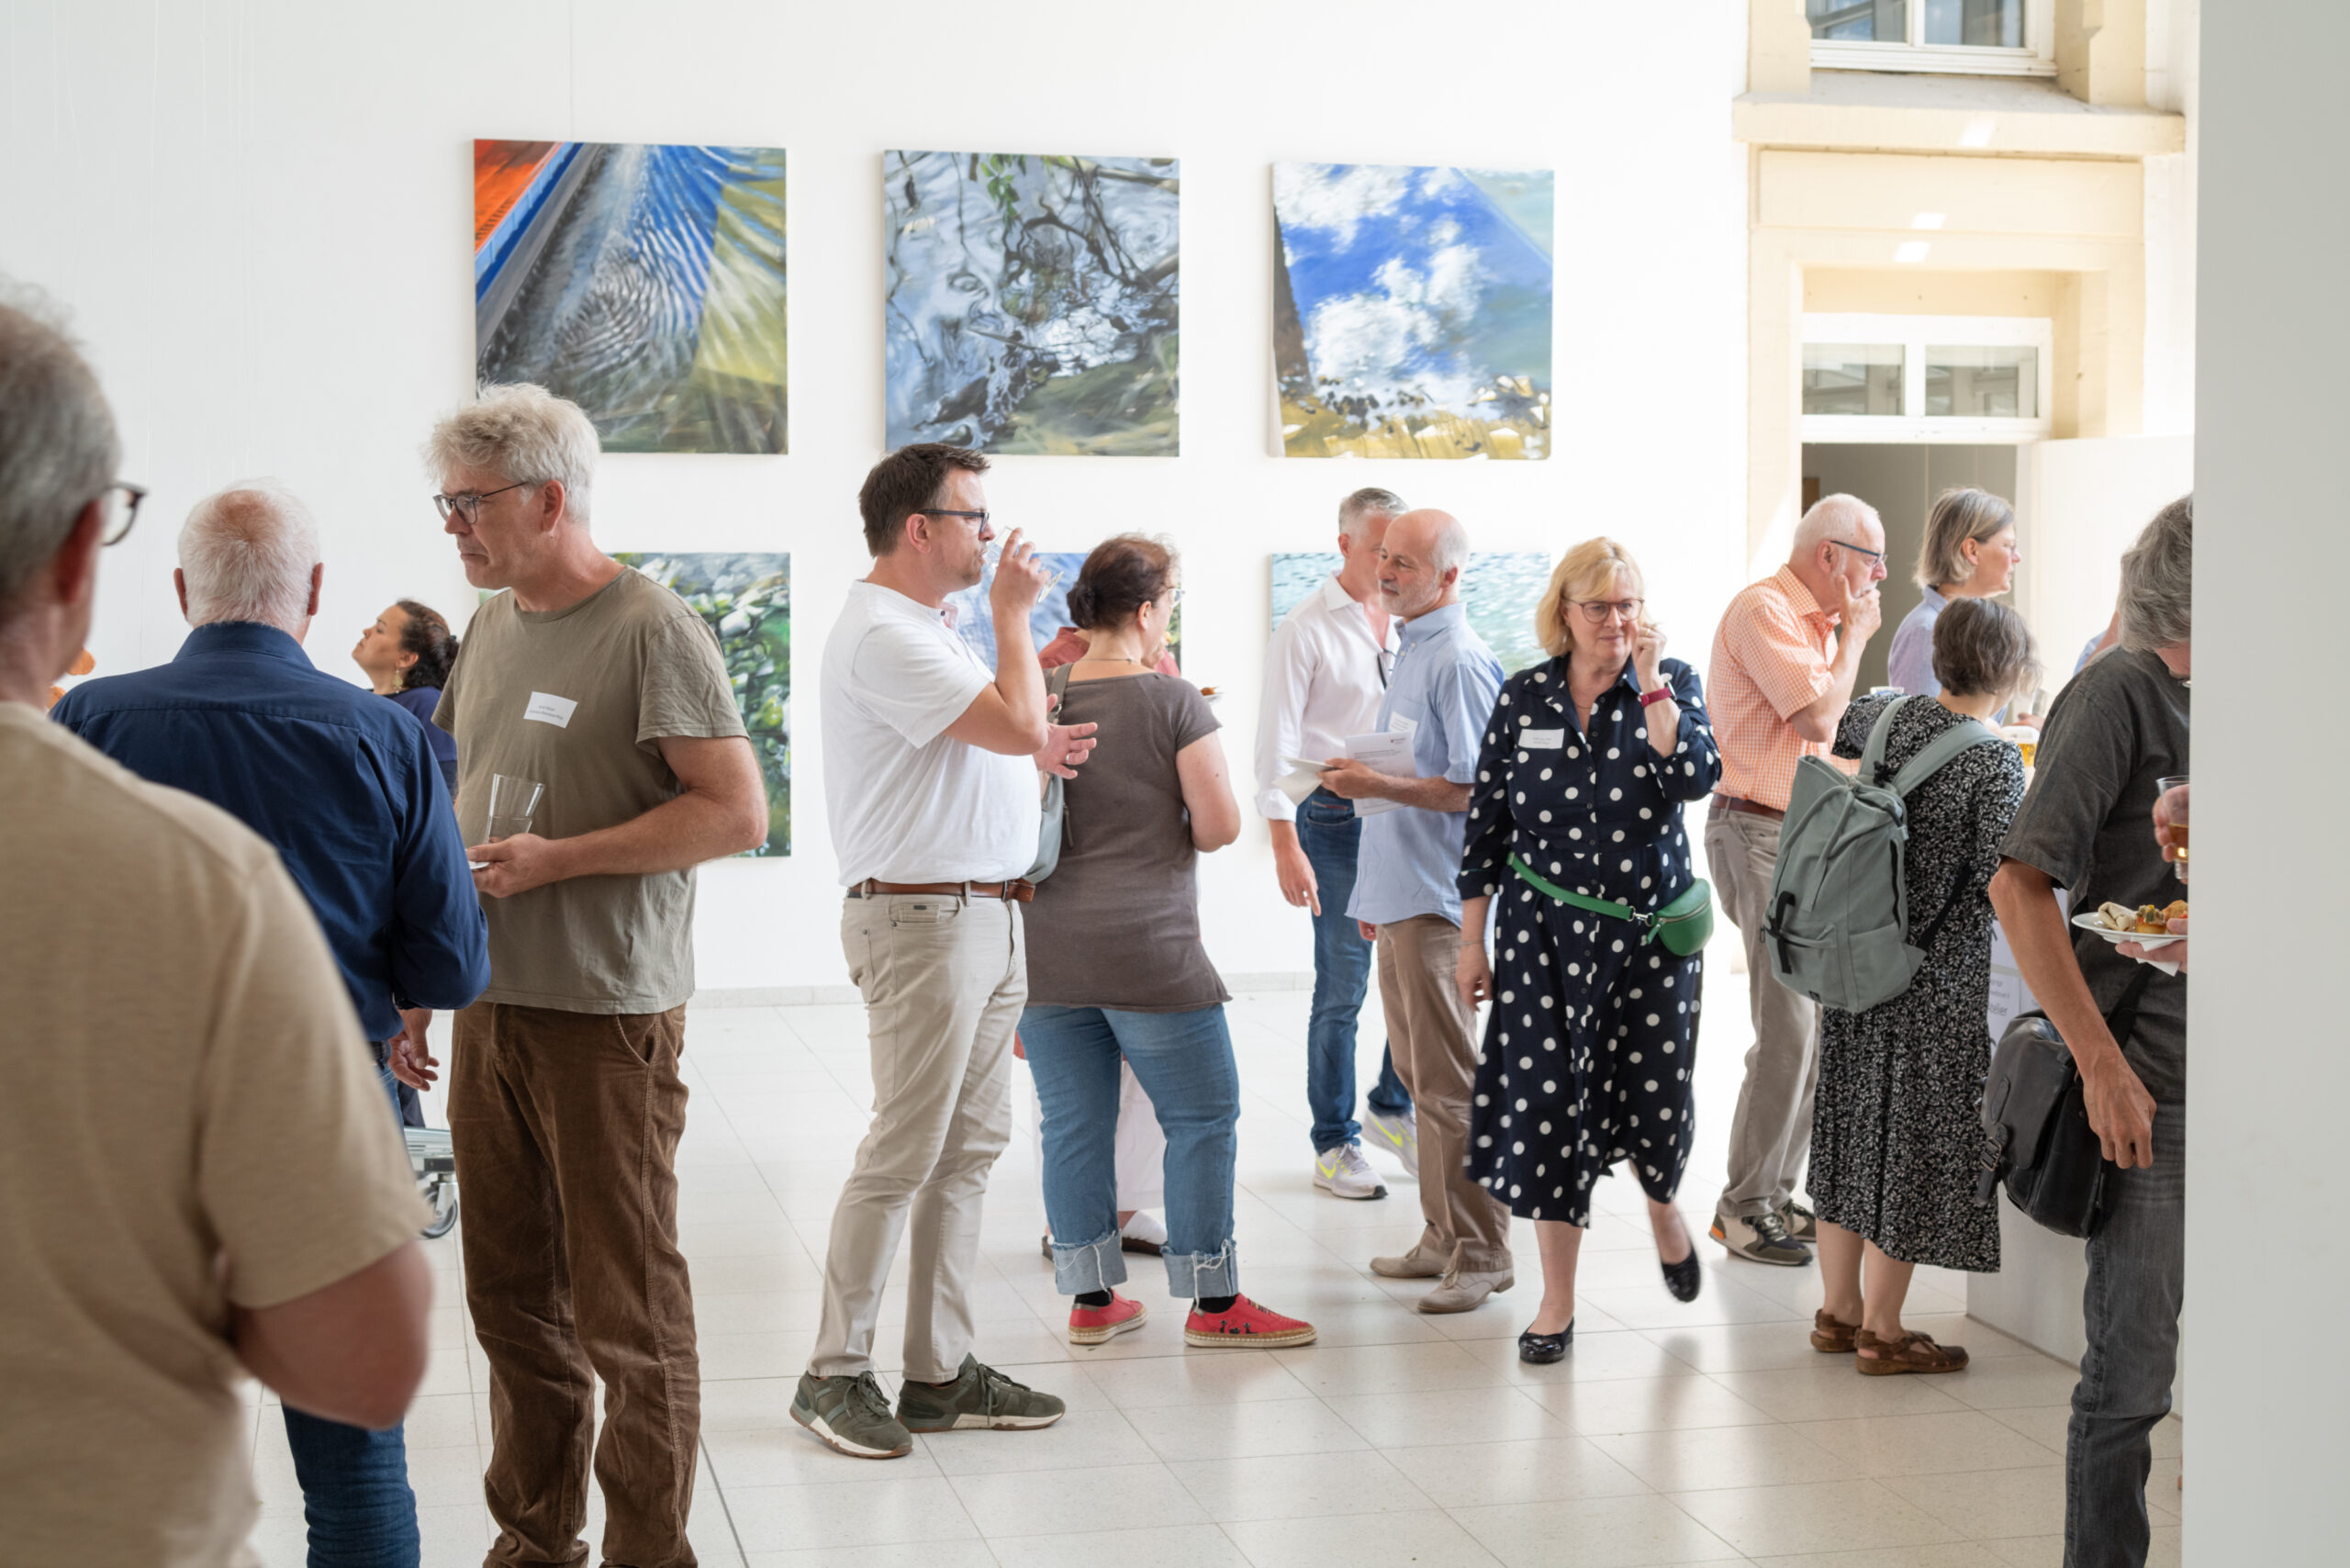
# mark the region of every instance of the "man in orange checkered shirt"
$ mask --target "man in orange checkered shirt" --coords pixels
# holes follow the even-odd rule
[[[1850,495],[1821,498],[1801,519],[1788,565],[1734,597],[1718,625],[1707,683],[1723,767],[1706,831],[1708,868],[1723,908],[1743,935],[1754,1035],[1730,1136],[1729,1179],[1709,1233],[1735,1254],[1783,1267],[1807,1264],[1816,1223],[1792,1194],[1809,1146],[1817,1071],[1817,1006],[1774,980],[1764,941],[1764,921],[1783,822],[1797,762],[1804,756],[1826,756],[1853,689],[1863,651],[1883,618],[1876,582],[1886,577],[1884,531],[1875,510]]]

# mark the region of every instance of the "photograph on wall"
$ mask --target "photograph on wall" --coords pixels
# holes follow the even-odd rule
[[[1550,455],[1553,273],[1553,174],[1546,171],[1281,162],[1275,164],[1275,371],[1283,455],[1300,457],[1541,459]]]
[[[886,442],[892,449],[914,442],[943,442],[993,453],[1075,455],[1175,455],[1178,452],[1178,160],[901,151],[884,153]]]
[[[1548,658],[1535,635],[1534,615],[1555,562],[1542,552],[1474,552],[1461,582],[1461,599],[1471,625],[1490,646],[1505,671],[1511,673]],[[1336,552],[1275,553],[1271,557],[1271,627],[1277,628],[1292,609],[1339,568],[1340,557]]]
[[[745,853],[750,857],[777,857],[790,854],[790,603],[789,554],[778,553],[614,553],[616,560],[641,572],[679,595],[705,620],[718,638],[733,694],[756,757],[767,796],[769,829],[766,843]]]
[[[781,454],[786,451],[787,375],[784,151],[771,148],[483,140],[475,142],[476,374],[481,382],[534,382],[580,404],[596,425],[605,452]]]
[[[1080,653],[1082,643],[1072,640],[1055,649],[1056,642],[1072,632],[1067,600],[1089,552],[1038,552],[1037,560],[1058,575],[1032,609],[1029,628],[1038,653],[1052,655],[1052,662],[1068,662],[1058,655]],[[955,629],[986,667],[993,669],[998,649],[988,599],[996,573],[990,564],[979,585],[948,597],[946,603],[956,611]],[[1181,668],[1181,610],[1179,602],[1170,620],[1166,654]]]

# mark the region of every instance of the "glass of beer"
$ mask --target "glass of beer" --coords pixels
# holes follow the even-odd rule
[[[2189,778],[2186,776],[2158,778],[2158,808],[2163,824],[2159,830],[2166,857],[2174,862],[2176,874],[2182,882],[2188,880],[2188,823]]]
[[[514,776],[493,774],[490,786],[487,837],[490,842],[529,832],[544,788],[541,782]]]

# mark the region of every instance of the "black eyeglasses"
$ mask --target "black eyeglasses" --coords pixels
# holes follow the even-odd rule
[[[1885,552],[1872,549],[1838,540],[1830,540],[1830,543],[1866,556],[1874,563],[1881,564],[1885,558]]]
[[[975,510],[933,508],[921,509],[919,515],[936,517],[941,516],[962,518],[976,520],[982,531],[987,528],[992,513],[989,510]]]
[[[101,493],[101,498],[119,492],[123,498],[120,517],[107,527],[101,539],[102,547],[110,547],[122,542],[132,531],[141,503],[148,493],[144,487],[129,482],[117,481]]]
[[[491,497],[536,483],[532,480],[514,484],[487,493],[463,492],[455,494],[435,494],[432,498],[444,522],[461,516],[468,527],[476,523],[480,502]]]

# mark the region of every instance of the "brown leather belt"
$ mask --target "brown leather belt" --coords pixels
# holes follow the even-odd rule
[[[895,883],[868,879],[849,888],[848,895],[859,897],[913,894],[1003,899],[1023,902],[1032,902],[1035,889],[1033,883],[1018,879],[1003,882],[967,882]]]
[[[1769,807],[1743,798],[1718,793],[1713,797],[1713,810],[1725,814],[1741,812],[1758,815],[1773,820],[1783,821],[1786,815],[1783,810]]]

